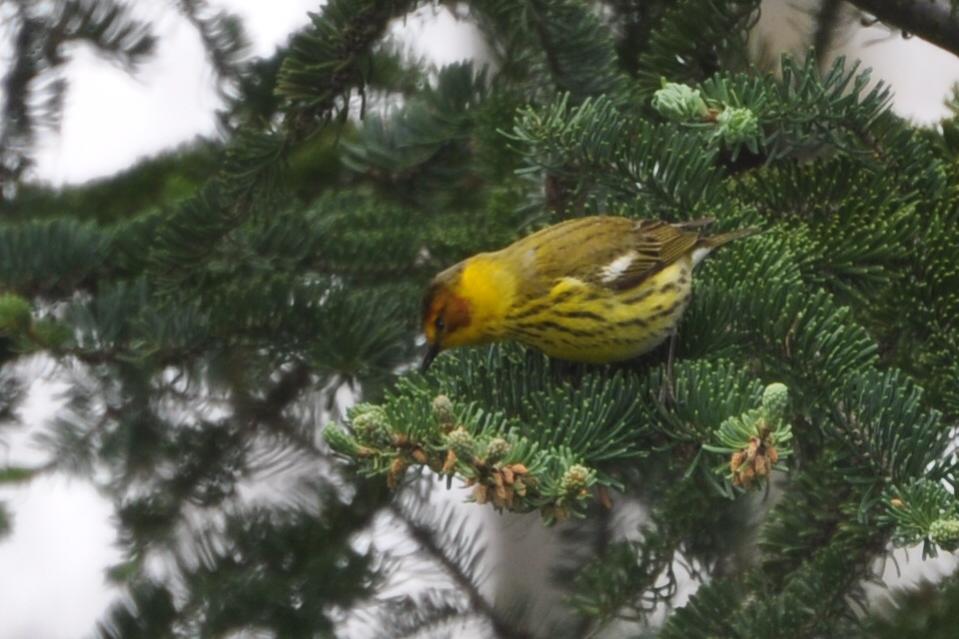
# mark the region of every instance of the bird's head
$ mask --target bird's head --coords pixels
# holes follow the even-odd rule
[[[422,313],[423,330],[426,338],[428,349],[423,361],[422,370],[426,369],[439,352],[448,348],[485,343],[503,337],[503,320],[508,312],[516,290],[516,279],[509,261],[504,259],[498,252],[479,254],[440,273],[434,278],[423,300]]]
[[[428,345],[421,369],[426,370],[437,355],[444,349],[478,342],[476,330],[470,330],[472,321],[472,305],[467,293],[462,287],[462,269],[454,268],[443,272],[436,276],[430,285],[424,297],[422,307],[422,327]]]

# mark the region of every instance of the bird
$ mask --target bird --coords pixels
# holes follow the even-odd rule
[[[711,251],[734,240],[758,233],[758,229],[746,228],[709,236],[701,232],[713,219],[673,223],[611,215],[598,215],[570,219],[539,230],[497,251],[478,253],[440,272],[432,279],[422,301],[422,328],[428,345],[420,370],[426,371],[441,350],[500,341],[518,341],[557,359],[596,364],[629,360],[652,350],[672,336],[692,296],[692,271]]]

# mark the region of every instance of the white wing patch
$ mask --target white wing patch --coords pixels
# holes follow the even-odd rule
[[[699,264],[713,249],[713,247],[700,247],[693,250],[692,257],[693,267]]]
[[[636,250],[632,250],[616,258],[601,269],[601,281],[608,284],[615,281],[620,278],[639,255]]]

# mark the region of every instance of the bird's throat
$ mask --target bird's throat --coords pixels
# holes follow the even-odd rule
[[[459,294],[469,302],[471,315],[471,327],[475,332],[471,333],[469,341],[476,343],[502,337],[504,328],[503,322],[513,304],[517,288],[517,278],[503,260],[492,259],[492,254],[480,254],[469,260],[464,267],[459,284]]]

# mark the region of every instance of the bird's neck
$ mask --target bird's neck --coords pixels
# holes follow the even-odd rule
[[[459,288],[462,294],[470,303],[472,324],[487,339],[501,336],[504,329],[503,322],[513,303],[517,289],[517,276],[508,260],[494,258],[494,254],[480,254],[468,260],[462,272]]]

